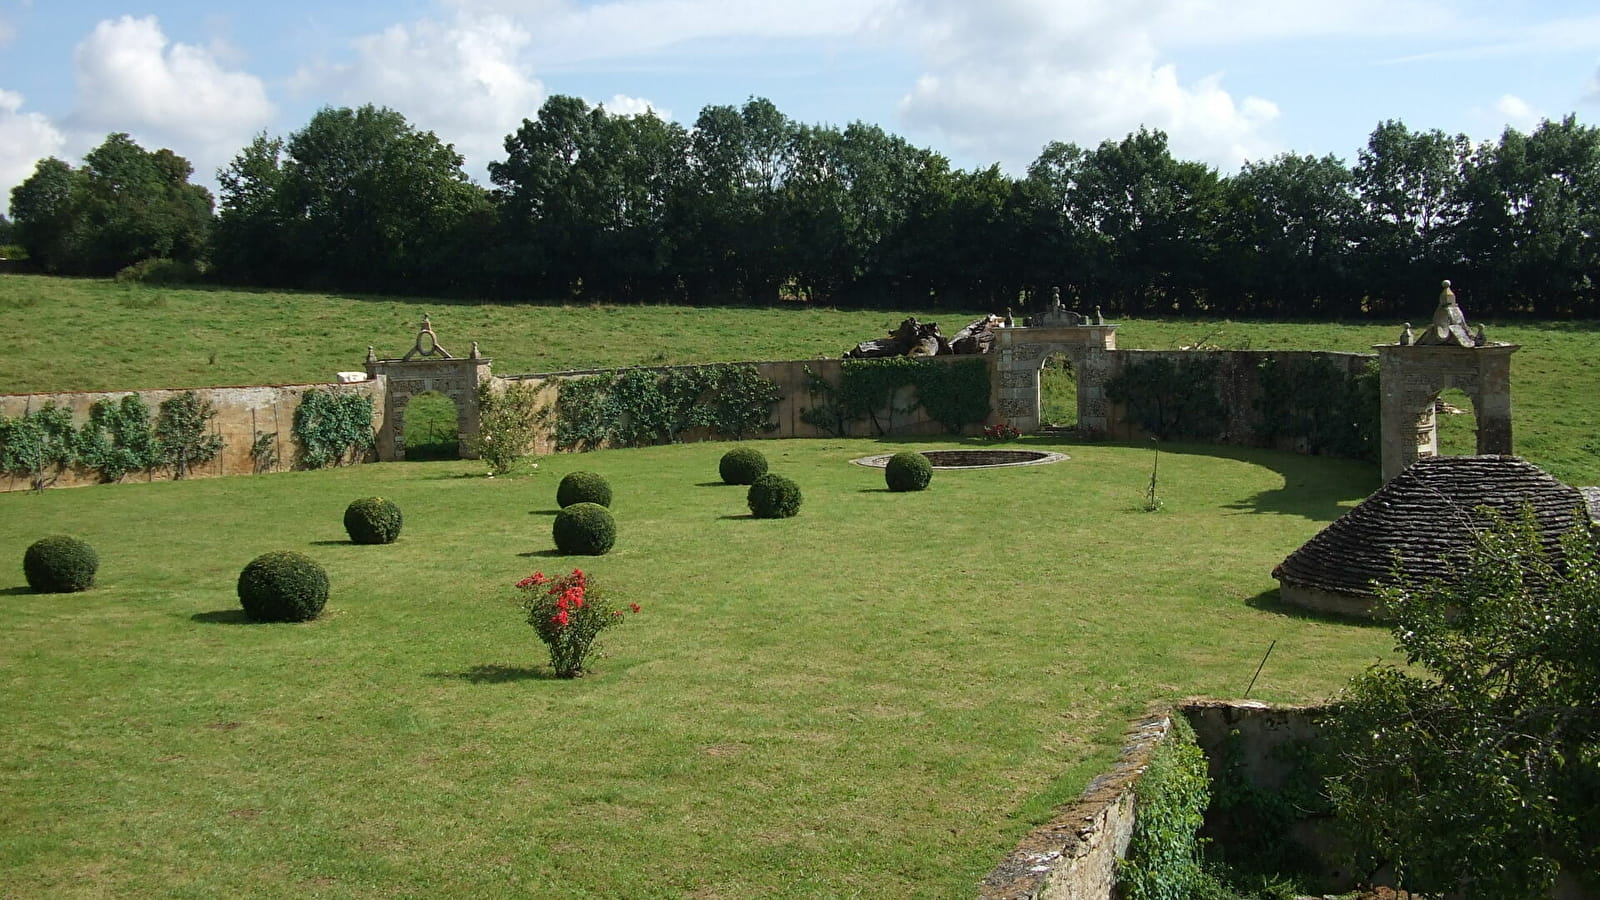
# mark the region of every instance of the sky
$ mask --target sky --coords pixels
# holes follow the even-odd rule
[[[215,176],[257,133],[288,137],[323,107],[382,104],[457,147],[473,179],[487,186],[485,165],[503,156],[502,142],[552,94],[574,95],[618,113],[650,112],[691,127],[702,108],[766,97],[792,119],[811,124],[873,123],[968,170],[996,164],[1019,176],[1050,140],[1091,147],[1144,127],[1166,131],[1175,157],[1209,163],[1225,174],[1284,152],[1335,156],[1352,165],[1376,125],[1390,119],[1483,141],[1571,114],[1586,124],[1600,121],[1600,4],[1587,0],[641,0],[254,0],[0,0],[0,209],[41,158],[55,156],[75,165],[111,132],[127,132],[146,149],[169,148],[193,162],[196,182],[215,189]]]

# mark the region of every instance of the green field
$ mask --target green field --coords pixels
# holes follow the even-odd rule
[[[444,347],[464,356],[475,339],[501,374],[649,365],[837,357],[854,344],[886,333],[908,313],[787,307],[742,309],[666,306],[576,306],[466,302],[428,299],[149,287],[102,280],[0,275],[0,304],[11,338],[0,360],[0,393],[235,385],[332,381],[336,371],[360,369],[369,344],[382,356],[399,356],[410,349],[423,314],[430,315]],[[1513,362],[1516,451],[1571,483],[1600,484],[1600,321],[1488,324],[1490,337],[1522,345]],[[1119,347],[1157,349],[1200,345],[1231,349],[1307,349],[1370,352],[1373,344],[1395,341],[1401,324],[1295,324],[1177,320],[1133,320],[1120,324]],[[1447,421],[1442,424],[1449,452],[1471,452],[1471,422]],[[987,310],[916,314],[953,331]],[[1418,324],[1430,318],[1435,298],[1424,297],[1412,317]],[[1071,402],[1057,399],[1052,418],[1067,421]]]
[[[88,539],[102,555],[99,587],[79,596],[32,595],[16,564],[0,586],[0,897],[214,896],[666,898],[963,897],[1025,831],[1079,791],[1116,754],[1127,719],[1156,699],[1241,695],[1269,642],[1279,642],[1252,696],[1277,702],[1323,700],[1362,667],[1392,654],[1388,632],[1280,608],[1271,567],[1378,484],[1373,466],[1240,448],[1168,445],[1160,456],[1162,513],[1139,512],[1153,457],[1149,448],[1029,439],[1073,457],[1060,465],[939,474],[925,494],[888,494],[880,473],[847,460],[920,443],[824,440],[755,443],[806,492],[796,519],[748,519],[742,489],[716,483],[716,442],[546,457],[532,476],[488,479],[474,462],[428,462],[0,495],[0,558],[18,559],[35,538],[62,531]],[[477,338],[502,372],[598,365],[831,355],[890,326],[897,313],[452,305],[398,300],[166,290],[0,276],[0,304],[22,338],[0,365],[4,390],[311,381],[359,364],[367,343],[403,353],[424,311],[455,353]],[[1580,483],[1597,483],[1595,324],[1493,329],[1491,335],[1524,343],[1516,364],[1519,441],[1537,461]],[[603,637],[607,655],[579,681],[550,679],[542,647],[512,601],[511,583],[537,569],[556,573],[578,566],[641,614]],[[299,549],[325,564],[335,587],[325,616],[305,625],[246,625],[233,592],[239,570],[257,553]],[[1394,335],[1373,327],[1127,322],[1122,347],[1212,344],[1357,349]],[[618,549],[596,559],[555,556],[549,532],[558,478],[578,468],[603,472],[617,491]],[[367,494],[396,499],[407,518],[398,544],[349,545],[339,522],[346,503]]]

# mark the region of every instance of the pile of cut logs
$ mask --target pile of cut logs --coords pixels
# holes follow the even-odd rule
[[[994,340],[994,330],[1004,326],[1004,319],[998,316],[990,315],[974,321],[947,339],[941,333],[936,323],[921,323],[914,317],[908,317],[884,338],[861,343],[844,354],[846,358],[868,358],[902,356],[924,356],[958,354],[979,354],[989,352]]]

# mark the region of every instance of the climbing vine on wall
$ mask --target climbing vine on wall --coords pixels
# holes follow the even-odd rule
[[[868,422],[879,436],[892,431],[895,417],[908,415],[920,408],[952,433],[960,433],[966,426],[983,422],[990,415],[990,381],[988,365],[980,358],[945,364],[906,356],[877,359],[843,360],[840,378],[837,386],[807,368],[808,388],[815,405],[799,412],[802,421],[843,437],[854,422]],[[905,406],[894,403],[907,388],[914,392]]]
[[[51,485],[77,460],[76,439],[70,410],[49,401],[40,407],[16,417],[0,416],[0,472],[27,480],[32,490],[41,492]]]
[[[78,440],[79,464],[97,470],[102,482],[120,482],[127,474],[148,469],[157,463],[157,450],[149,405],[137,394],[129,394],[116,401],[106,397],[92,404],[88,421],[79,429]]]
[[[209,423],[217,414],[214,405],[191,390],[162,401],[158,410],[155,427],[156,463],[170,468],[174,479],[181,479],[187,476],[194,466],[204,464],[214,459],[221,453],[224,443],[220,435],[208,432]]]
[[[1134,900],[1189,900],[1197,896],[1216,896],[1214,879],[1202,869],[1202,840],[1197,835],[1211,796],[1206,757],[1196,743],[1193,730],[1182,716],[1173,714],[1167,738],[1155,748],[1145,771],[1135,787],[1137,816],[1126,859],[1117,864],[1118,895]]]
[[[683,433],[698,426],[736,440],[752,434],[774,431],[777,425],[769,420],[781,396],[776,384],[750,365],[720,364],[659,370],[641,369],[561,380],[554,409],[556,446],[561,449],[593,449],[603,446],[638,446],[679,441]]]
[[[375,445],[375,437],[372,422],[374,403],[371,397],[362,393],[311,388],[304,393],[294,416],[292,431],[299,444],[300,463],[308,469],[356,462]]]
[[[1259,363],[1261,391],[1259,405],[1262,420],[1260,437],[1266,443],[1289,441],[1301,452],[1375,461],[1379,459],[1379,376],[1376,362],[1369,362],[1363,372],[1353,378],[1326,358],[1273,355]]]
[[[1227,412],[1218,390],[1217,379],[1220,363],[1214,359],[1196,357],[1174,361],[1162,356],[1143,361],[1131,362],[1115,377],[1106,383],[1106,396],[1114,402],[1125,405],[1127,419],[1147,433],[1162,439],[1215,440],[1226,430]]]

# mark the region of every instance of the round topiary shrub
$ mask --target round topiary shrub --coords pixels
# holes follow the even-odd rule
[[[393,501],[379,497],[365,497],[353,501],[344,512],[344,526],[352,542],[358,544],[386,544],[394,542],[399,535],[402,527],[402,514],[400,508]]]
[[[888,460],[885,469],[885,479],[889,490],[895,492],[920,491],[927,488],[933,476],[933,468],[931,462],[922,454],[911,451],[903,451],[895,454]]]
[[[556,516],[553,526],[553,537],[557,548],[561,553],[569,555],[603,555],[611,549],[615,542],[616,532],[614,518],[605,506],[591,502],[577,502],[563,508]]]
[[[768,471],[768,463],[765,457],[760,451],[746,447],[737,447],[724,454],[719,463],[719,473],[724,483],[732,485],[749,485]]]
[[[308,556],[294,551],[276,551],[261,555],[247,565],[240,574],[237,588],[240,601],[247,615],[257,622],[300,622],[316,618],[325,606],[329,592],[329,581],[323,568]]]
[[[558,505],[563,509],[578,503],[591,503],[608,508],[612,498],[612,491],[606,479],[598,473],[583,471],[576,471],[565,476],[558,486],[557,499]]]
[[[98,564],[97,552],[87,543],[77,538],[65,535],[52,535],[38,540],[25,551],[23,566],[27,584],[35,591],[41,593],[68,593],[82,591],[92,587]]]
[[[802,498],[799,486],[792,480],[774,473],[767,473],[757,478],[751,485],[747,495],[747,502],[752,514],[757,518],[783,518],[795,516],[800,509]]]

